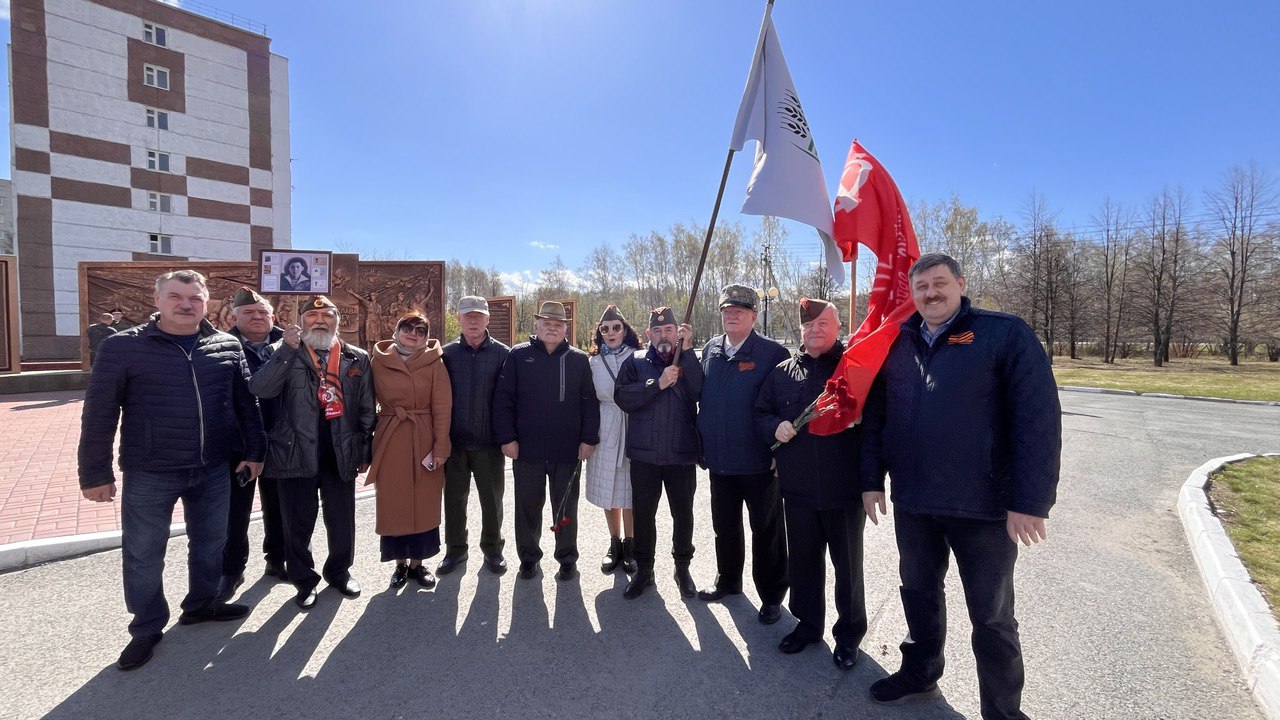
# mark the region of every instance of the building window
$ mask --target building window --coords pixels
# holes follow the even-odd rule
[[[170,157],[169,153],[148,150],[147,155],[147,168],[150,170],[164,172],[170,172]]]
[[[164,213],[172,213],[172,196],[167,194],[148,192],[149,210]]]
[[[168,235],[154,234],[149,234],[150,253],[157,254],[172,254],[172,237]]]
[[[144,23],[144,40],[149,43],[160,46],[167,46],[167,29],[150,23]]]
[[[168,112],[148,108],[146,111],[146,126],[150,128],[156,128],[162,130],[169,130],[168,119],[169,115]]]
[[[145,63],[144,68],[144,84],[148,86],[154,87],[165,90],[169,90],[170,86],[169,81],[169,69]]]

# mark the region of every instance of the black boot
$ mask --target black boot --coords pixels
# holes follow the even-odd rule
[[[617,537],[612,537],[610,543],[609,549],[601,562],[601,570],[603,574],[608,575],[613,573],[622,561],[623,557],[622,540]]]
[[[622,560],[622,567],[625,574],[632,575],[637,572],[638,568],[634,553],[634,540],[630,536],[622,540],[621,548]]]
[[[655,584],[655,580],[653,572],[650,568],[649,570],[638,571],[629,583],[624,591],[624,599],[633,599],[638,597],[643,593],[645,588]]]
[[[686,564],[676,567],[674,577],[677,585],[682,596],[686,598],[693,598],[697,593],[697,588]]]

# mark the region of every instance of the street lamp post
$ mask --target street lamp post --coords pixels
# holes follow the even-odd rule
[[[766,337],[771,337],[769,330],[769,303],[779,298],[779,290],[775,287],[770,287],[766,289],[757,289],[756,291],[764,306],[764,333]]]

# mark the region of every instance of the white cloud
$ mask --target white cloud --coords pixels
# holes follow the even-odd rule
[[[541,242],[539,241],[530,241],[528,245],[537,249],[544,250],[559,249],[561,245]]]
[[[11,16],[11,4],[10,0],[0,0],[0,19],[9,20]]]

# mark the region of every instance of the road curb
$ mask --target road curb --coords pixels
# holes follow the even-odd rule
[[[22,570],[37,565],[120,548],[122,540],[121,530],[109,531],[31,540],[0,545],[0,573]],[[186,534],[186,523],[175,523],[170,526],[170,537]],[[355,493],[356,501],[373,497],[376,491],[372,488]],[[261,518],[261,511],[251,514],[251,521],[258,522]]]
[[[1218,621],[1245,677],[1246,683],[1255,702],[1269,720],[1280,720],[1280,630],[1269,606],[1253,582],[1210,504],[1206,491],[1211,475],[1225,465],[1256,456],[1245,453],[1210,460],[1191,473],[1179,492],[1178,509],[1193,555],[1201,573]]]
[[[1058,385],[1058,390],[1062,391],[1146,397],[1150,398],[1179,399],[1234,404],[1269,406],[1280,406],[1280,402],[1275,401],[1222,398],[1203,396],[1188,396],[1176,394],[1153,392],[1140,392],[1132,390],[1125,390],[1082,386]]]

